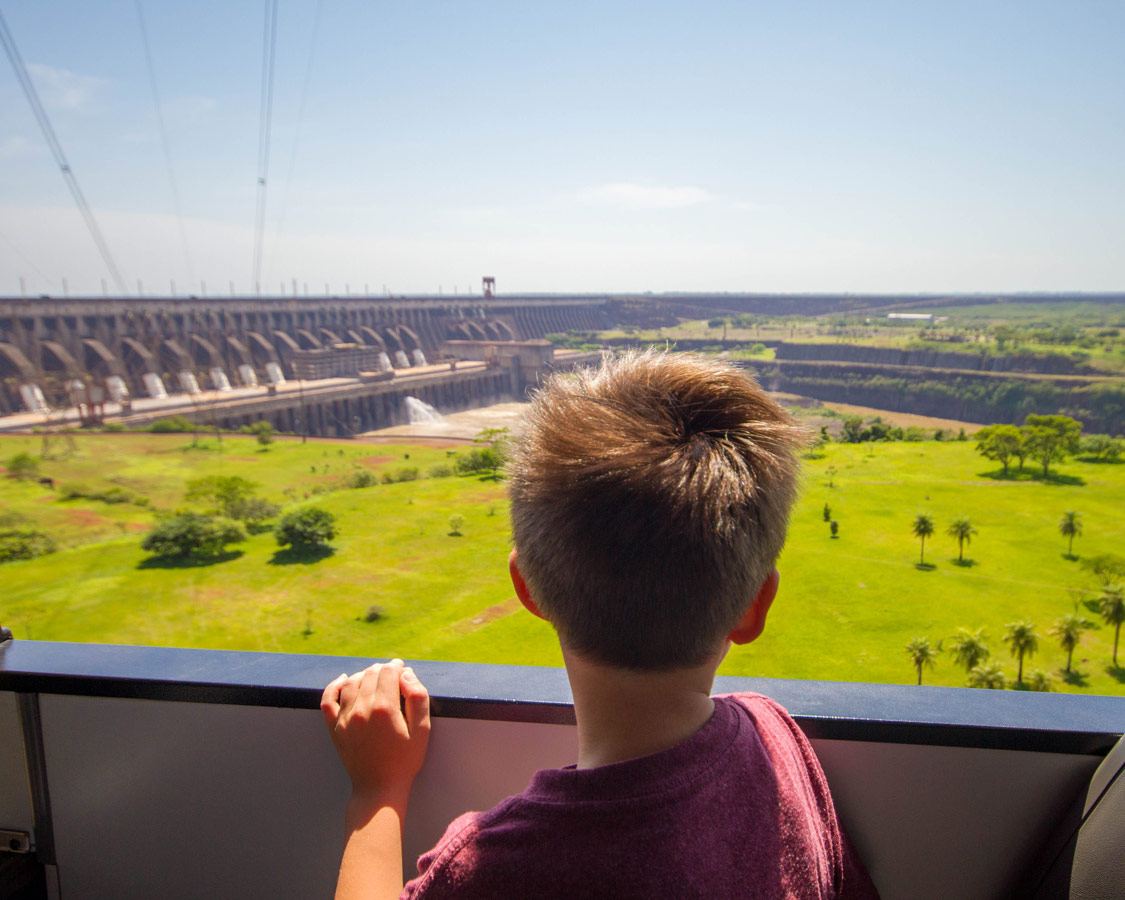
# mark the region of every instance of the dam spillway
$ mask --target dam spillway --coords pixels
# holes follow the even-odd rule
[[[540,339],[549,334],[609,327],[608,297],[465,297],[397,298],[371,297],[137,298],[0,298],[0,416],[29,411],[27,398],[42,395],[48,407],[68,406],[67,384],[102,385],[110,395],[157,399],[170,394],[284,383],[299,377],[298,366],[305,357],[342,346],[369,350],[398,373],[405,373],[439,359],[442,343],[448,340],[509,342]]]

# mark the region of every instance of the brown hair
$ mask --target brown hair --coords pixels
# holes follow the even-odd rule
[[[535,600],[569,648],[602,663],[644,671],[701,664],[736,625],[773,568],[783,545],[798,478],[797,454],[806,441],[805,431],[744,372],[730,365],[690,355],[648,351],[607,359],[600,368],[553,376],[532,400],[508,467],[513,534],[521,572]]]

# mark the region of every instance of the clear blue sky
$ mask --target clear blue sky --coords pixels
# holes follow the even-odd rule
[[[354,291],[479,291],[481,275],[495,275],[500,291],[968,291],[1125,290],[1125,3],[621,2],[349,2],[306,0],[281,0],[262,290],[307,283],[312,293]],[[251,289],[264,5],[260,0],[142,1],[181,205],[185,250],[162,146],[134,0],[0,2],[2,11],[130,291],[167,292],[173,279],[179,294]],[[21,274],[30,293],[96,293],[107,276],[5,57],[0,59],[0,293],[17,293]]]

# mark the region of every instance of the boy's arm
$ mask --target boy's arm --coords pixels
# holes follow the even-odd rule
[[[386,664],[376,664],[353,676],[342,675],[326,687],[320,705],[338,754],[353,784],[345,818],[347,836],[337,885],[336,900],[359,898],[397,898],[402,890],[402,830],[412,783],[424,760],[430,727],[428,691],[399,659]]]

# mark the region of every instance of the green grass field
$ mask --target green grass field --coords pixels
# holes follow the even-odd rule
[[[241,475],[260,483],[262,496],[291,505],[312,501],[336,514],[341,532],[332,555],[312,563],[279,563],[271,533],[252,536],[231,558],[208,565],[169,568],[149,565],[138,545],[154,513],[136,505],[62,499],[43,486],[0,478],[0,506],[31,516],[65,545],[58,554],[0,565],[0,621],[25,638],[548,665],[562,664],[550,627],[520,610],[506,577],[509,525],[503,484],[476,477],[437,478],[359,489],[331,489],[359,466],[379,472],[417,465],[424,472],[448,459],[445,448],[279,440],[263,453],[251,439],[232,437],[196,450],[184,435],[84,435],[76,438],[77,454],[42,462],[42,472],[60,482],[117,483],[148,496],[158,508],[180,507],[186,481],[207,474]],[[1074,544],[1077,557],[1120,551],[1125,545],[1125,466],[1066,461],[1054,481],[996,478],[995,465],[975,453],[971,442],[830,445],[806,464],[804,489],[780,566],[783,584],[763,638],[751,646],[734,649],[721,670],[724,674],[907,683],[916,679],[903,648],[916,635],[947,641],[957,627],[986,628],[993,656],[1013,680],[1016,666],[1001,639],[1006,623],[1028,617],[1040,633],[1039,651],[1024,666],[1052,673],[1056,690],[1125,694],[1125,668],[1110,667],[1113,634],[1086,605],[1098,596],[1098,581],[1066,553],[1056,526],[1065,509],[1083,513],[1084,534]],[[1069,682],[1060,676],[1066,657],[1046,629],[1075,606],[1099,626],[1084,635]],[[964,553],[971,564],[958,566],[956,541],[944,532],[956,515],[968,515],[979,532]],[[921,511],[933,515],[937,531],[925,548],[929,569],[918,569],[919,542],[910,535],[913,517]],[[944,652],[925,683],[962,685],[966,676]],[[0,461],[22,450],[39,453],[39,438],[2,437]],[[826,501],[841,530],[833,540],[821,512]],[[460,537],[449,534],[452,515],[464,516]],[[370,606],[380,606],[382,618],[364,621]]]

